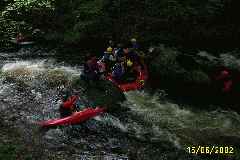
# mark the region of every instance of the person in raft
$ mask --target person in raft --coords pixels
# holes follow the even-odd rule
[[[122,62],[118,61],[113,67],[112,71],[112,75],[115,80],[119,83],[121,83],[124,73],[125,73],[124,62]]]
[[[18,33],[16,37],[16,42],[18,43],[26,41],[25,40],[25,38],[21,32],[19,33]]]
[[[110,72],[111,69],[114,64],[115,64],[116,60],[116,59],[113,53],[113,48],[112,47],[108,47],[104,53],[103,58],[102,58],[104,61],[106,65],[106,71],[109,72]]]
[[[100,76],[99,71],[99,64],[96,62],[98,62],[96,56],[93,56],[87,55],[84,66],[84,71],[83,69],[84,74],[82,75],[81,76],[82,79],[86,80],[87,83],[91,83],[91,81],[95,81],[99,79]]]

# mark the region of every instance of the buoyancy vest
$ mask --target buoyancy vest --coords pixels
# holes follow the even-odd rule
[[[74,95],[74,96],[69,97],[67,100],[67,101],[64,102],[62,107],[65,109],[74,109],[74,105],[75,105],[77,100],[78,100],[79,97]]]

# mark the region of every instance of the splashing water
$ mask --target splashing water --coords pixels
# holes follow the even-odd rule
[[[62,149],[67,150],[68,147],[73,145],[73,149],[79,151],[101,151],[108,152],[107,157],[119,157],[120,153],[112,154],[116,149],[123,154],[123,160],[130,149],[136,148],[138,143],[132,145],[128,138],[123,137],[127,135],[142,141],[141,148],[150,154],[155,150],[163,147],[162,145],[152,148],[152,143],[163,143],[167,142],[171,143],[170,149],[185,149],[187,146],[196,145],[214,144],[235,145],[240,138],[240,115],[232,111],[224,111],[220,109],[214,111],[210,111],[192,108],[188,106],[181,106],[177,104],[161,100],[161,95],[157,94],[152,95],[143,91],[135,91],[125,93],[127,100],[120,106],[130,108],[130,111],[123,112],[118,116],[114,116],[108,113],[99,116],[83,124],[53,129],[50,130],[40,139],[46,143],[48,147],[52,148],[56,147]],[[8,123],[12,123],[20,128],[28,128],[23,124],[33,124],[40,120],[45,120],[59,117],[58,109],[59,105],[57,100],[59,88],[62,85],[70,84],[76,79],[78,79],[82,69],[80,66],[74,67],[60,65],[48,60],[36,60],[32,61],[20,61],[5,63],[1,69],[0,80],[0,111],[6,115],[6,119]],[[168,155],[159,152],[159,157],[168,157],[171,153]],[[33,131],[30,128],[28,132]],[[124,148],[122,152],[120,148]],[[91,158],[91,155],[86,156]]]
[[[52,64],[52,61],[42,60],[36,60],[32,61],[19,61],[15,62],[7,63],[3,66],[1,70],[2,74],[1,88],[0,93],[0,97],[5,97],[4,101],[9,103],[11,105],[15,104],[16,105],[32,104],[33,105],[38,106],[38,110],[36,107],[31,109],[36,110],[35,115],[25,117],[29,118],[40,119],[39,115],[43,115],[47,118],[58,116],[59,115],[53,115],[50,113],[59,113],[55,111],[58,110],[58,104],[56,100],[58,93],[58,87],[67,83],[71,83],[74,78],[78,78],[81,71],[76,68],[71,68],[67,66],[57,66]],[[7,83],[4,83],[4,78]],[[53,87],[48,87],[53,84]]]
[[[159,95],[149,95],[148,93],[140,92],[126,92],[127,100],[123,105],[131,108],[131,112],[134,112],[134,116],[139,116],[142,124],[143,123],[149,124],[150,127],[146,128],[146,125],[142,126],[144,128],[139,128],[142,130],[146,130],[152,134],[152,138],[156,140],[167,139],[171,142],[177,147],[181,147],[183,148],[187,146],[198,145],[215,144],[230,145],[234,145],[238,142],[228,141],[229,136],[235,138],[240,139],[240,126],[238,125],[240,122],[240,116],[238,113],[231,111],[223,111],[219,109],[214,111],[200,110],[196,110],[193,108],[182,106],[168,102],[162,103],[158,100]],[[222,137],[219,142],[218,137]],[[142,131],[138,132],[143,133]]]

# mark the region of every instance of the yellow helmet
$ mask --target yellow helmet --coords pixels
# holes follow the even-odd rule
[[[108,47],[107,49],[108,50],[106,51],[111,53],[113,51],[112,47]]]
[[[127,66],[130,67],[134,64],[133,63],[131,60],[127,60]]]

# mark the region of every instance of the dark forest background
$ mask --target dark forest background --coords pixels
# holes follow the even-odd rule
[[[235,48],[239,46],[240,34],[239,9],[240,3],[238,0],[168,0],[77,0],[73,1],[57,0],[4,0],[0,2],[1,17],[0,15],[0,32],[1,42],[15,36],[17,32],[22,32],[31,37],[35,28],[41,35],[44,41],[50,41],[72,46],[78,47],[82,45],[90,48],[102,46],[108,39],[113,39],[116,41],[125,41],[132,37],[137,38],[139,42],[145,45],[152,45],[161,43],[176,46],[180,46],[186,48],[201,48],[214,50]]]

